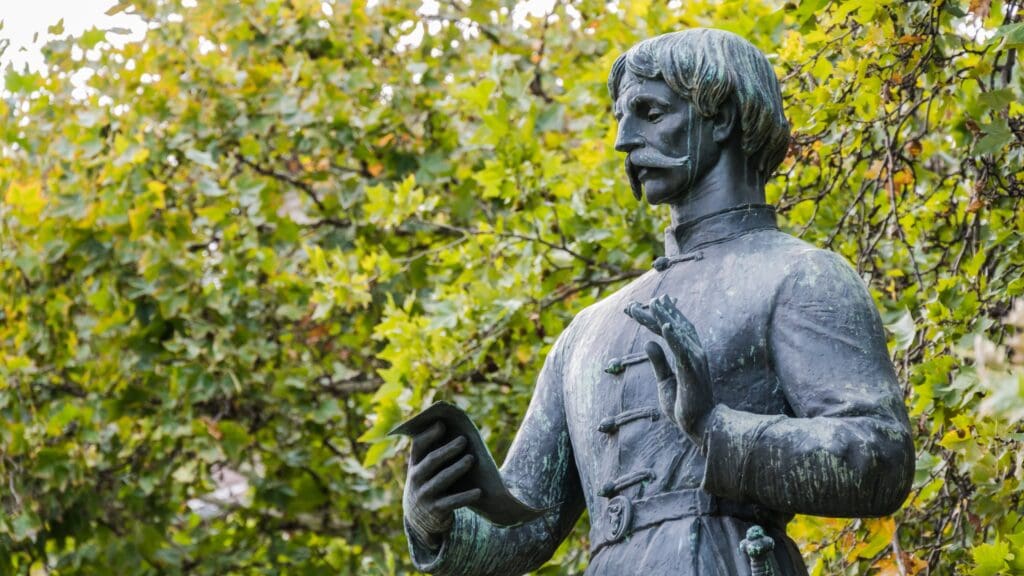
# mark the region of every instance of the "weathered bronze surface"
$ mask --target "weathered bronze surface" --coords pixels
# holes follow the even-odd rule
[[[914,459],[908,420],[877,310],[861,279],[842,258],[777,230],[774,208],[764,203],[764,183],[785,155],[789,134],[775,74],[762,53],[740,37],[718,30],[696,29],[652,38],[636,45],[615,62],[608,82],[619,127],[616,149],[626,154],[626,172],[635,195],[653,205],[668,204],[673,220],[665,235],[665,256],[657,259],[652,270],[604,300],[580,312],[556,342],[541,372],[529,410],[499,474],[511,493],[531,507],[549,510],[538,518],[506,527],[490,522],[467,506],[481,509],[482,488],[460,481],[484,454],[462,436],[447,440],[440,420],[415,435],[405,498],[406,527],[414,560],[421,570],[437,574],[514,575],[532,570],[548,559],[587,508],[591,522],[589,575],[665,575],[806,574],[806,568],[784,526],[797,513],[831,516],[877,516],[895,512],[910,491]]]

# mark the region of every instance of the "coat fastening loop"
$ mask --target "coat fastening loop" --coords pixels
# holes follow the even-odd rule
[[[654,480],[655,476],[653,472],[649,470],[644,470],[627,474],[620,477],[613,481],[604,484],[598,494],[602,497],[612,497],[630,486],[643,482],[648,482]]]
[[[664,256],[656,258],[653,263],[653,268],[659,272],[663,272],[675,264],[688,261],[698,261],[704,259],[703,251],[674,257],[666,257]]]
[[[656,422],[660,417],[660,410],[653,407],[646,407],[629,410],[621,413],[615,416],[606,418],[599,423],[598,431],[607,434],[614,434],[624,425],[630,422],[648,418]]]
[[[609,360],[604,370],[607,373],[615,375],[622,374],[627,366],[647,361],[649,356],[644,352],[639,352],[620,357],[616,357]]]

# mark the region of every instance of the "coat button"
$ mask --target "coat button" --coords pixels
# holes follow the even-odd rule
[[[625,366],[619,358],[612,358],[604,369],[605,372],[614,375],[622,374],[625,370]]]
[[[598,427],[598,431],[605,434],[612,434],[616,432],[619,427],[617,422],[614,417],[608,417],[601,421]]]
[[[620,495],[612,499],[607,506],[606,510],[608,537],[611,542],[617,542],[623,539],[628,533],[632,519],[632,506],[630,500],[624,496]]]

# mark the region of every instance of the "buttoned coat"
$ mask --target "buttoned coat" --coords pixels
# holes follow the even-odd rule
[[[769,559],[777,575],[806,575],[804,563],[784,527],[795,513],[846,517],[886,515],[898,508],[909,492],[913,474],[913,445],[901,392],[889,358],[880,317],[861,279],[842,258],[777,230],[773,207],[755,204],[726,211],[666,230],[666,253],[655,268],[607,298],[580,312],[555,343],[544,364],[527,414],[500,472],[507,485],[522,501],[553,510],[537,520],[514,527],[496,527],[467,509],[456,510],[454,524],[438,553],[409,536],[414,561],[420,570],[441,575],[516,575],[535,569],[550,557],[586,509],[591,520],[589,576],[749,575],[749,561],[738,547],[749,527],[760,524],[776,542]],[[622,312],[633,301],[644,303],[667,293],[695,327],[706,352],[715,401],[703,447],[696,446],[659,408],[656,378],[643,348],[649,340],[663,341]]]

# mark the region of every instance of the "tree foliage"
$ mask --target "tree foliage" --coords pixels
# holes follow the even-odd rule
[[[0,125],[0,574],[396,574],[410,571],[400,512],[405,446],[384,436],[402,418],[442,397],[467,406],[500,459],[514,436],[545,353],[573,314],[642,273],[659,253],[667,214],[636,204],[627,188],[604,83],[613,58],[640,38],[692,26],[714,26],[739,33],[772,56],[795,131],[787,159],[767,189],[785,230],[846,256],[869,284],[886,323],[917,438],[917,481],[905,509],[891,518],[864,520],[798,518],[791,528],[815,574],[1024,574],[1024,427],[1024,311],[1011,303],[1024,293],[1024,89],[1018,52],[1024,45],[1024,9],[1020,0],[619,1],[565,0],[542,13],[513,1],[128,0],[111,9],[136,13],[149,24],[144,40],[114,47],[103,29],[72,36],[52,27],[44,71],[7,69]],[[541,574],[579,574],[586,563],[585,520]],[[224,478],[245,477],[244,494],[224,496]]]

